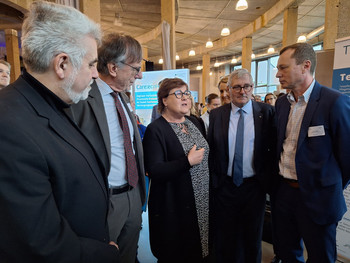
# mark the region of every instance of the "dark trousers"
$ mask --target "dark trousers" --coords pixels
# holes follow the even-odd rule
[[[261,244],[263,223],[265,208],[266,195],[260,183],[254,178],[246,180],[241,186],[237,187],[233,184],[231,177],[227,177],[225,183],[214,192],[214,221],[215,226],[214,233],[215,261],[219,263],[261,263]]]
[[[274,227],[274,244],[282,261],[287,263],[304,262],[303,251],[303,240],[308,253],[308,258],[307,262],[312,263],[334,263],[337,257],[336,248],[336,223],[327,225],[318,225],[309,217],[307,209],[303,203],[308,200],[302,200],[300,190],[292,187],[282,180],[281,181],[279,188],[273,200],[274,204],[272,207],[272,216]]]

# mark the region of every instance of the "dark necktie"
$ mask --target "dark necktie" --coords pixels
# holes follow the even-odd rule
[[[114,99],[118,115],[119,122],[123,132],[124,144],[126,163],[126,178],[130,186],[134,187],[134,189],[137,185],[138,181],[138,176],[137,165],[135,157],[131,143],[130,133],[127,119],[124,111],[120,101],[118,98],[118,93],[114,92],[110,93]]]
[[[241,185],[243,181],[243,150],[244,130],[244,113],[242,109],[239,109],[238,111],[240,115],[237,126],[236,138],[235,149],[233,164],[232,174],[233,180],[234,183],[237,187]]]

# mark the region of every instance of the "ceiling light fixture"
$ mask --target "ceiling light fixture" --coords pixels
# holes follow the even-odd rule
[[[220,65],[220,63],[216,60],[215,64],[214,62],[214,67],[219,67]]]
[[[176,61],[180,60],[180,58],[178,54],[176,54]]]
[[[159,64],[163,64],[163,59],[161,57],[158,62]]]
[[[228,25],[224,25],[224,26],[221,31],[221,36],[226,36],[230,35],[230,31],[228,27],[226,26]]]
[[[305,35],[302,35],[298,37],[297,42],[298,43],[303,43],[307,41],[305,40],[307,40]]]
[[[213,47],[213,43],[210,38],[209,38],[207,42],[206,43],[206,48],[212,48]]]
[[[256,59],[254,58],[256,57],[254,53],[252,53],[251,56],[252,59]]]
[[[201,70],[202,68],[202,66],[198,64],[196,68],[196,70]]]
[[[269,47],[267,51],[268,54],[272,54],[275,53],[275,49],[273,47]]]
[[[192,47],[191,50],[189,52],[189,56],[195,56],[196,54],[194,49]]]
[[[237,62],[237,60],[234,56],[231,61],[231,64],[236,64]]]
[[[239,0],[236,5],[236,8],[234,8],[238,11],[242,11],[247,9],[248,8],[248,4],[246,0]]]
[[[211,70],[209,74],[211,77],[213,73],[212,72]]]

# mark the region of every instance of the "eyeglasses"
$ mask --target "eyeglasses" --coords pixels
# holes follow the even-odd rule
[[[241,92],[242,88],[244,91],[245,92],[250,92],[252,89],[253,85],[249,84],[246,84],[242,86],[238,85],[236,85],[229,88],[231,89],[235,92]]]
[[[191,92],[187,90],[184,92],[180,91],[182,90],[178,90],[173,93],[168,94],[168,96],[171,95],[176,95],[174,96],[178,99],[182,99],[183,97],[184,96],[188,98],[192,97],[191,96]]]
[[[137,74],[140,72],[141,68],[142,67],[135,67],[128,64],[122,61],[121,62],[121,63],[130,67],[136,71],[136,75]]]

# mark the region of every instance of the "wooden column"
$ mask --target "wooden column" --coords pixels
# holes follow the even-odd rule
[[[338,27],[338,31],[337,38],[342,38],[350,36],[350,25],[349,21],[350,5],[350,1],[348,0],[340,0],[339,3],[339,8],[341,11],[340,13],[339,11]]]
[[[204,105],[205,103],[205,98],[209,92],[210,86],[210,75],[209,77],[210,69],[210,55],[208,54],[204,54],[202,58],[203,62],[202,63],[203,68],[202,69],[202,91],[199,97],[199,99],[198,101],[203,103]]]
[[[325,27],[323,45],[325,50],[330,49],[334,49],[335,45],[335,39],[337,38],[338,28],[339,7],[339,0],[326,0],[325,21]]]
[[[350,12],[350,0],[326,0],[325,24],[324,39],[324,50],[330,49],[334,49],[335,45],[335,40],[341,38],[350,36],[349,12]]]
[[[297,39],[297,27],[298,11],[298,7],[296,6],[292,6],[284,11],[283,28],[283,36],[282,45],[283,47],[296,43]]]
[[[242,68],[244,68],[251,72],[251,67],[252,43],[252,37],[244,37],[242,41]]]
[[[20,61],[19,44],[18,35],[16,30],[10,29],[5,29],[5,40],[6,46],[7,60],[11,65],[11,74],[10,72],[11,83],[17,79],[20,75],[21,74],[20,67]]]
[[[175,0],[161,0],[161,20],[164,21],[168,22],[170,25],[170,49],[171,67],[172,69],[176,69],[176,53],[175,32]],[[163,58],[165,57],[163,51]]]
[[[96,23],[100,23],[100,1],[98,0],[79,0],[79,3],[80,11],[86,15],[91,19],[95,21]]]
[[[142,54],[144,59],[148,60],[148,48],[144,46],[142,46]],[[141,69],[142,71],[146,71],[146,63],[143,59],[141,66]]]

